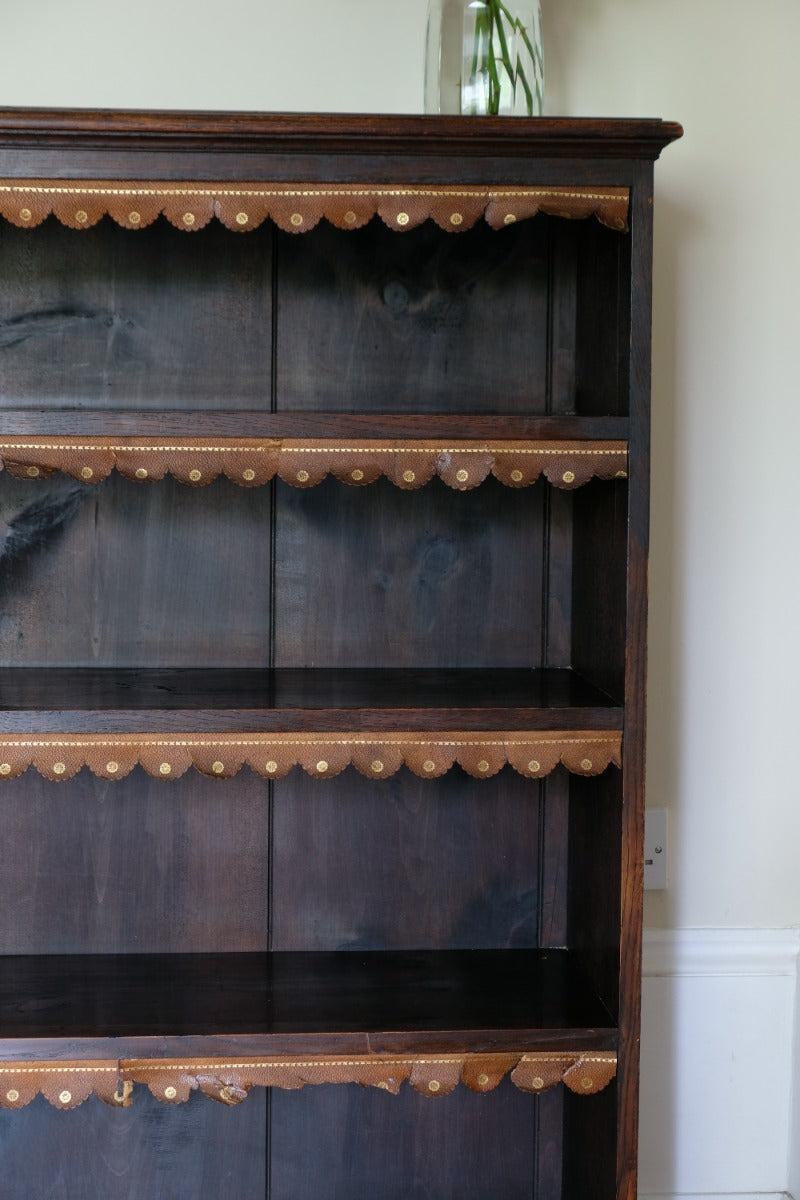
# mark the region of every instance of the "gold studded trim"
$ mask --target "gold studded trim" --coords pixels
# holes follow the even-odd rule
[[[131,1103],[132,1083],[126,1082],[116,1061],[87,1061],[78,1062],[14,1062],[0,1065],[0,1107],[15,1109],[24,1107],[40,1094],[57,1109],[75,1109],[94,1093],[107,1104],[117,1107],[127,1107]]]
[[[246,765],[262,778],[277,779],[298,765],[314,778],[332,778],[351,765],[369,778],[389,778],[404,765],[420,778],[437,778],[457,764],[475,778],[489,778],[508,765],[527,778],[542,778],[560,764],[576,775],[596,776],[612,765],[621,766],[621,731],[532,732],[496,732],[448,733],[440,736],[415,733],[306,734],[282,733],[180,735],[173,737],[133,733],[98,736],[86,734],[45,734],[29,739],[0,734],[0,782],[17,777],[33,766],[45,779],[63,782],[86,766],[98,777],[114,780],[125,777],[139,764],[150,776],[167,781],[181,777],[190,767],[217,780],[234,776]]]
[[[506,1075],[523,1092],[539,1093],[561,1083],[579,1095],[591,1095],[605,1088],[616,1075],[617,1057],[613,1052],[583,1053],[577,1051],[558,1053],[527,1053],[452,1055],[431,1057],[369,1055],[358,1059],[322,1056],[301,1060],[296,1058],[183,1060],[179,1059],[70,1063],[15,1062],[0,1066],[0,1107],[21,1109],[40,1093],[56,1108],[74,1108],[94,1093],[111,1106],[128,1107],[132,1102],[135,1085],[142,1084],[159,1100],[166,1103],[184,1103],[195,1090],[230,1106],[243,1101],[252,1087],[301,1088],[310,1084],[355,1083],[397,1093],[406,1080],[418,1093],[437,1098],[452,1093],[460,1083],[477,1092],[493,1091]]]
[[[87,180],[76,181],[0,179],[0,215],[19,227],[32,228],[52,215],[69,228],[85,230],[107,216],[126,229],[140,230],[162,216],[178,229],[194,233],[215,218],[234,232],[248,232],[269,219],[287,233],[304,233],[324,218],[339,229],[358,229],[377,215],[390,228],[404,233],[430,219],[446,232],[457,233],[473,227],[481,217],[495,230],[541,213],[566,218],[596,217],[603,224],[620,231],[628,229],[629,189],[608,187],[487,187],[383,186],[366,183],[324,186],[299,183],[213,183]]]
[[[526,487],[543,477],[558,488],[573,489],[595,477],[608,480],[627,474],[627,443],[623,440],[595,441],[568,440],[546,441],[442,441],[410,438],[397,445],[384,439],[365,439],[356,444],[335,439],[218,439],[212,444],[182,439],[27,437],[0,440],[0,468],[19,478],[40,478],[60,470],[89,485],[101,482],[115,470],[135,481],[155,481],[169,473],[183,483],[201,487],[222,475],[242,486],[261,486],[277,476],[291,486],[313,487],[330,475],[349,485],[364,486],[384,476],[400,488],[412,490],[423,486],[436,476],[454,490],[468,490],[481,484],[490,474],[508,487]]]

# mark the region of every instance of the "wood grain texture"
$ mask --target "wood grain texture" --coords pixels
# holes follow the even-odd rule
[[[457,120],[452,118],[0,111],[0,177],[60,179],[432,183],[439,186],[616,186],[630,189],[631,234],[544,216],[497,233],[477,228],[457,239],[429,225],[402,236],[373,223],[352,234],[321,225],[300,240],[265,227],[243,239],[214,225],[190,237],[160,221],[134,234],[105,222],[82,234],[45,222],[38,231],[4,230],[0,336],[0,436],[551,437],[628,439],[629,479],[559,495],[540,484],[519,493],[488,483],[462,496],[438,484],[407,494],[381,481],[361,493],[324,484],[306,493],[271,484],[260,499],[220,482],[200,490],[108,480],[90,501],[65,497],[16,528],[41,530],[7,565],[0,583],[0,662],[30,673],[1,720],[51,722],[59,710],[76,730],[146,718],[153,726],[246,729],[267,718],[310,730],[322,711],[309,669],[341,672],[345,682],[325,720],[359,722],[365,697],[381,729],[402,727],[404,706],[422,668],[469,669],[461,705],[458,683],[434,683],[413,709],[421,722],[458,712],[550,728],[554,707],[475,701],[481,671],[574,668],[626,707],[593,700],[590,729],[624,721],[623,773],[545,784],[500,772],[490,784],[454,772],[427,786],[402,774],[380,783],[349,773],[331,781],[293,775],[273,787],[242,774],[223,784],[188,775],[168,792],[140,771],[110,788],[83,775],[57,791],[30,775],[7,783],[2,803],[18,852],[3,863],[3,949],[156,950],[428,948],[568,947],[619,1024],[581,1029],[619,1043],[619,1079],[597,1096],[528,1097],[503,1084],[488,1098],[457,1091],[444,1106],[409,1091],[393,1099],[343,1086],[246,1105],[207,1125],[192,1102],[122,1125],[138,1110],[52,1115],[74,1126],[75,1166],[103,1192],[124,1190],[132,1176],[169,1196],[208,1192],[363,1200],[376,1195],[635,1200],[640,977],[652,194],[652,162],[681,128],[661,121]],[[62,1145],[34,1104],[4,1124],[4,1166],[29,1169],[35,1195],[68,1195]],[[86,669],[66,706],[50,708],[39,668]],[[284,708],[264,703],[261,669],[288,668]],[[4,479],[0,521],[15,525],[20,481]],[[356,668],[404,672],[377,693]],[[119,668],[143,671],[121,705]],[[457,1053],[463,1030],[428,1030]],[[234,684],[212,673],[255,670]],[[197,676],[158,676],[174,668],[200,669]],[[576,729],[576,697],[562,710]],[[165,1151],[155,1168],[147,1140]],[[165,684],[167,707],[151,698]]]
[[[188,1192],[197,1196],[233,1194],[257,1198],[265,1196],[266,1093],[254,1095],[246,1106],[234,1111],[199,1097],[177,1109],[159,1103],[144,1088],[131,1109],[112,1109],[93,1096],[74,1113],[58,1112],[41,1097],[20,1112],[0,1111],[0,1147],[4,1176],[3,1187],[6,1200],[61,1200],[74,1195],[78,1179],[82,1200],[107,1200],[108,1195],[133,1200],[144,1194],[166,1200],[177,1200]]]

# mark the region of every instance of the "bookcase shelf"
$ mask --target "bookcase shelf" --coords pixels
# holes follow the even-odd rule
[[[547,1200],[635,1200],[643,816],[652,162],[681,129],[662,122],[9,112],[0,112],[0,680],[0,1104],[9,1200],[47,1194],[54,1180],[87,1198],[159,1193],[269,1195],[274,1199],[521,1195]]]

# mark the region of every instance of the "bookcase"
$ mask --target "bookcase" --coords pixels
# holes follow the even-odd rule
[[[681,128],[661,121],[0,111],[0,1023],[0,1141],[6,1197],[217,1196],[292,1198],[635,1200],[641,939],[652,190],[653,162]]]

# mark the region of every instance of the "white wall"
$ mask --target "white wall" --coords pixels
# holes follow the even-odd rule
[[[654,466],[649,803],[670,808],[672,887],[648,901],[648,923],[669,926],[776,926],[800,924],[800,874],[794,862],[800,827],[794,718],[800,709],[800,622],[797,618],[800,566],[796,540],[794,458],[800,418],[795,352],[800,250],[795,214],[800,187],[797,120],[800,109],[800,4],[793,0],[544,0],[549,112],[591,115],[654,115],[683,121],[687,135],[657,165],[654,361]],[[426,1],[332,0],[244,0],[225,9],[204,0],[146,0],[118,10],[99,0],[33,0],[27,5],[1,4],[0,104],[420,111]]]
[[[544,0],[549,111],[567,114],[661,116],[682,121],[687,133],[657,164],[654,344],[654,456],[649,803],[670,808],[671,887],[647,900],[650,926],[766,929],[800,925],[800,810],[797,720],[800,709],[800,562],[795,477],[800,418],[797,358],[800,266],[798,117],[800,113],[800,2],[793,0]],[[119,9],[96,0],[33,0],[27,5],[1,4],[0,104],[402,111],[421,110],[425,0],[258,0],[222,8],[202,0],[147,0]],[[771,1021],[768,1003],[755,1001],[737,1015],[736,1038]],[[704,1169],[700,1181],[680,1175],[684,1191],[725,1191],[724,1170],[716,1182]],[[697,1024],[672,1048],[677,1057],[697,1041]],[[659,1024],[645,1015],[647,1036],[658,1038]],[[774,1189],[773,1164],[759,1189]]]

